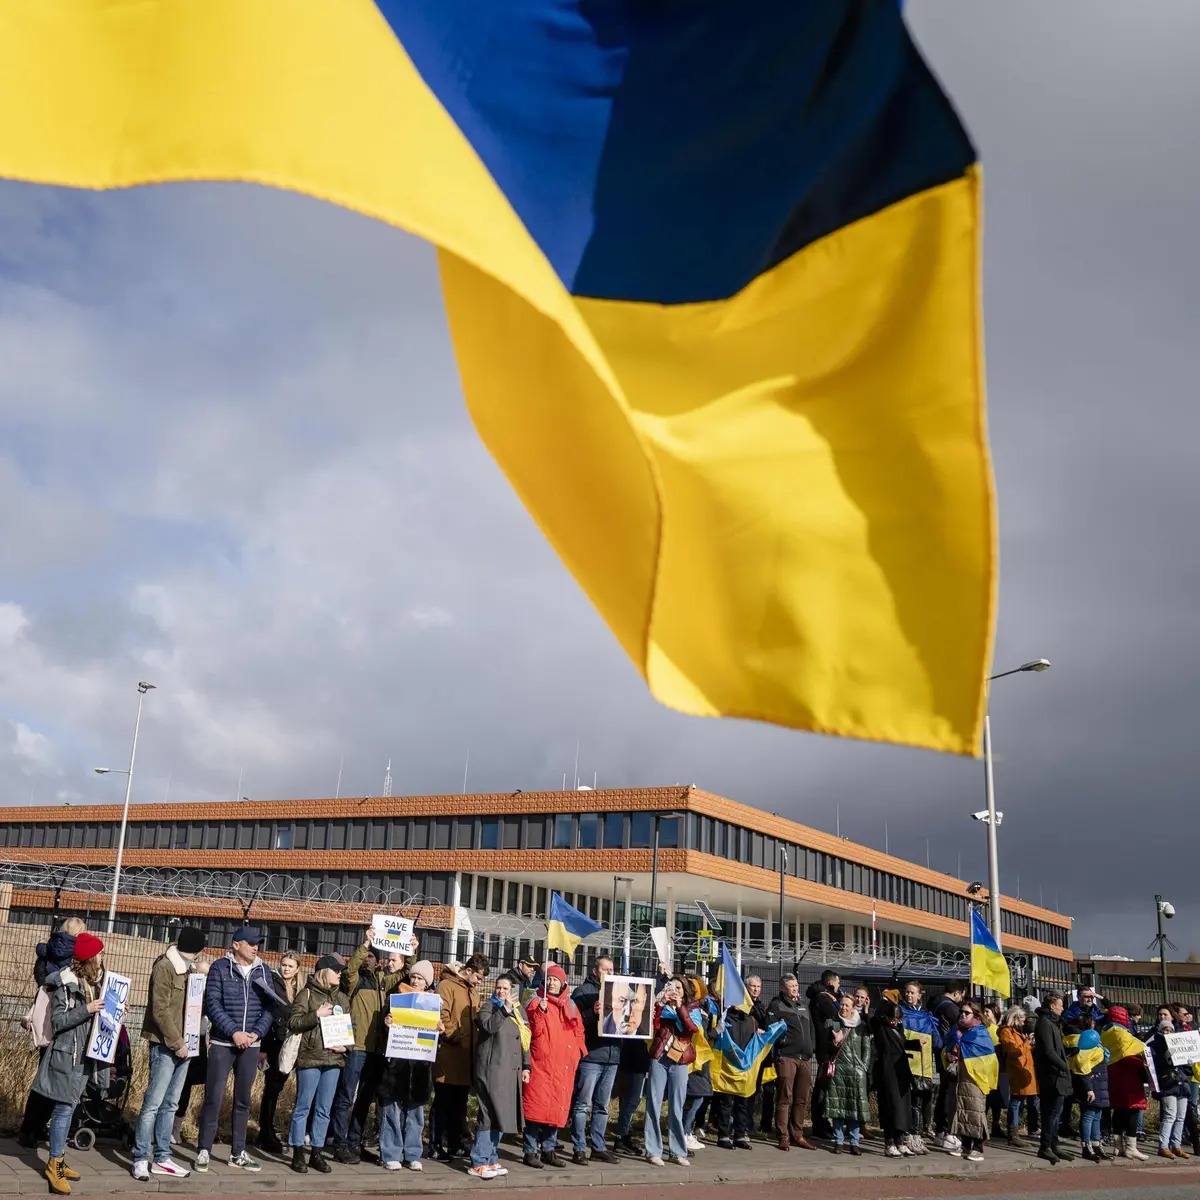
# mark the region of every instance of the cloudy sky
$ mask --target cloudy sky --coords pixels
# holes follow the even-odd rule
[[[612,786],[689,782],[833,830],[882,848],[886,820],[891,851],[963,874],[984,878],[981,764],[911,750],[847,743],[742,723],[689,720],[659,708],[485,455],[463,411],[431,250],[407,236],[313,201],[244,186],[177,186],[95,197],[0,182],[0,799],[10,804],[119,800],[122,780],[92,775],[92,765],[125,765],[139,678],[155,681],[143,726],[135,800],[213,800],[249,797],[331,796],[344,758],[343,795],[380,791],[390,756],[395,792],[458,791],[469,751],[471,790],[558,787],[579,754],[581,780]],[[1077,916],[1076,950],[1140,954],[1153,932],[1155,890],[1174,900],[1179,950],[1200,950],[1200,890],[1191,817],[1200,765],[1194,708],[1200,690],[1195,371],[1189,360],[1200,313],[1200,242],[1192,226],[1199,180],[1200,4],[1176,0],[1133,6],[1074,0],[909,0],[910,22],[980,145],[987,176],[986,302],[992,439],[1000,492],[1002,572],[997,670],[1045,654],[1054,670],[1002,681],[993,700],[1004,889]]]

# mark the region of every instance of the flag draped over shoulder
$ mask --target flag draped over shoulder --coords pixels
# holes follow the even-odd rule
[[[954,1042],[958,1047],[961,1066],[985,1096],[998,1087],[999,1067],[994,1043],[985,1026],[977,1025],[965,1031],[956,1030]]]
[[[1101,1030],[1101,1041],[1104,1048],[1108,1050],[1110,1057],[1110,1065],[1129,1057],[1143,1058],[1146,1044],[1132,1034],[1129,1030],[1118,1024],[1108,1024]]]
[[[934,1074],[935,1052],[941,1048],[940,1032],[934,1016],[928,1010],[901,1005],[900,1009],[907,1040],[913,1040],[919,1043],[919,1047],[906,1050],[913,1076],[931,1080]]]
[[[567,903],[556,892],[552,894],[550,915],[547,924],[547,950],[561,950],[568,956],[573,955],[580,942],[585,938],[602,929],[602,925]]]
[[[1089,1075],[1094,1069],[1106,1061],[1108,1053],[1102,1043],[1101,1034],[1093,1029],[1077,1034],[1064,1035],[1064,1047],[1071,1073],[1083,1076]]]
[[[993,989],[1003,998],[1011,997],[1011,974],[1008,964],[978,909],[972,907],[971,916],[971,983],[976,986]]]
[[[775,1022],[765,1030],[757,1030],[745,1047],[738,1046],[727,1029],[718,1035],[712,1044],[714,1056],[711,1074],[714,1090],[719,1093],[748,1097],[755,1094],[760,1069],[774,1044],[787,1031],[785,1022]]]
[[[984,428],[979,284],[980,178],[971,140],[908,35],[896,0],[723,0],[669,5],[583,0],[137,0],[0,0],[0,176],[93,189],[182,180],[245,180],[304,192],[402,227],[435,243],[465,396],[478,432],[526,506],[661,701],[687,713],[754,718],[805,729],[976,753],[993,614],[994,519]]]

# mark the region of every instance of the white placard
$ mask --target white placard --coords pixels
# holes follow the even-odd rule
[[[114,1064],[120,1031],[126,1012],[131,980],[112,971],[106,971],[103,977],[99,995],[104,1001],[104,1007],[94,1015],[86,1056],[107,1064]]]
[[[1165,1035],[1171,1061],[1173,1066],[1185,1066],[1200,1060],[1200,1030],[1190,1030]]]
[[[649,932],[660,961],[668,973],[672,970],[673,962],[669,937],[665,927],[652,927]]]
[[[354,1045],[355,1037],[351,1017],[349,1013],[335,1012],[334,1014],[320,1018],[320,1026],[323,1043],[326,1048],[341,1047],[349,1047]]]
[[[200,1045],[206,977],[198,972],[190,972],[187,978],[183,1035],[189,1058],[199,1057]]]
[[[412,950],[413,930],[413,921],[407,918],[377,914],[372,917],[372,948],[384,954],[392,953],[407,954]]]
[[[600,1036],[606,1037],[649,1040],[652,1035],[652,1021],[654,1006],[654,983],[653,979],[621,976],[608,976],[601,985],[598,1011]]]
[[[388,1036],[385,1057],[433,1063],[436,1059],[438,1036],[435,1030],[431,1032],[414,1026],[394,1024],[388,1027]]]

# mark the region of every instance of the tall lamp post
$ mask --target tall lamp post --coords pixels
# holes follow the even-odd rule
[[[610,911],[610,929],[611,939],[610,952],[616,962],[616,906],[619,883],[631,884],[634,878],[615,875],[614,879],[613,896]],[[622,973],[628,974],[629,940],[628,933],[631,921],[631,904],[627,904],[625,949],[623,958]]]
[[[785,895],[785,875],[788,864],[788,857],[786,849],[779,844],[779,853],[781,857],[779,875],[779,912],[780,928],[779,961],[782,967],[784,960],[784,950],[786,942]]]
[[[1162,991],[1162,1003],[1164,1007],[1169,1005],[1169,989],[1166,950],[1170,943],[1165,934],[1163,923],[1163,918],[1172,919],[1175,914],[1174,906],[1160,895],[1155,896],[1157,923],[1157,932],[1155,940],[1158,946],[1161,973]]]
[[[1002,949],[1001,909],[998,858],[997,829],[1002,817],[996,811],[993,771],[993,760],[990,727],[990,714],[985,712],[983,739],[984,749],[986,803],[986,813],[974,815],[986,823],[989,879],[989,907],[991,931],[998,949]],[[990,677],[989,682],[1019,673],[1030,672],[1040,673],[1050,669],[1051,663],[1047,658],[1040,658]]]
[[[653,928],[656,917],[656,907],[660,834],[661,820],[666,819],[680,819],[684,814],[676,810],[666,812],[655,812],[654,817],[652,863],[650,900],[649,927]],[[674,931],[670,930],[670,935],[672,939]]]
[[[107,924],[107,931],[110,935],[114,930],[124,849],[125,843],[141,713],[144,699],[148,691],[155,689],[156,685],[143,681],[138,683],[139,698],[133,736],[129,767],[127,771],[120,771],[109,768],[95,768],[96,774],[125,774],[127,778],[126,788],[118,839],[113,882]]]

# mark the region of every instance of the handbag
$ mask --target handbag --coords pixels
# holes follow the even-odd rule
[[[835,1067],[836,1061],[846,1043],[846,1039],[844,1038],[836,1048],[834,1054],[828,1061],[823,1064],[821,1071],[821,1078],[824,1082],[828,1082],[832,1081],[835,1075]]]
[[[298,1033],[292,1033],[283,1041],[276,1068],[282,1076],[290,1074],[294,1068],[296,1063],[302,1035]]]

